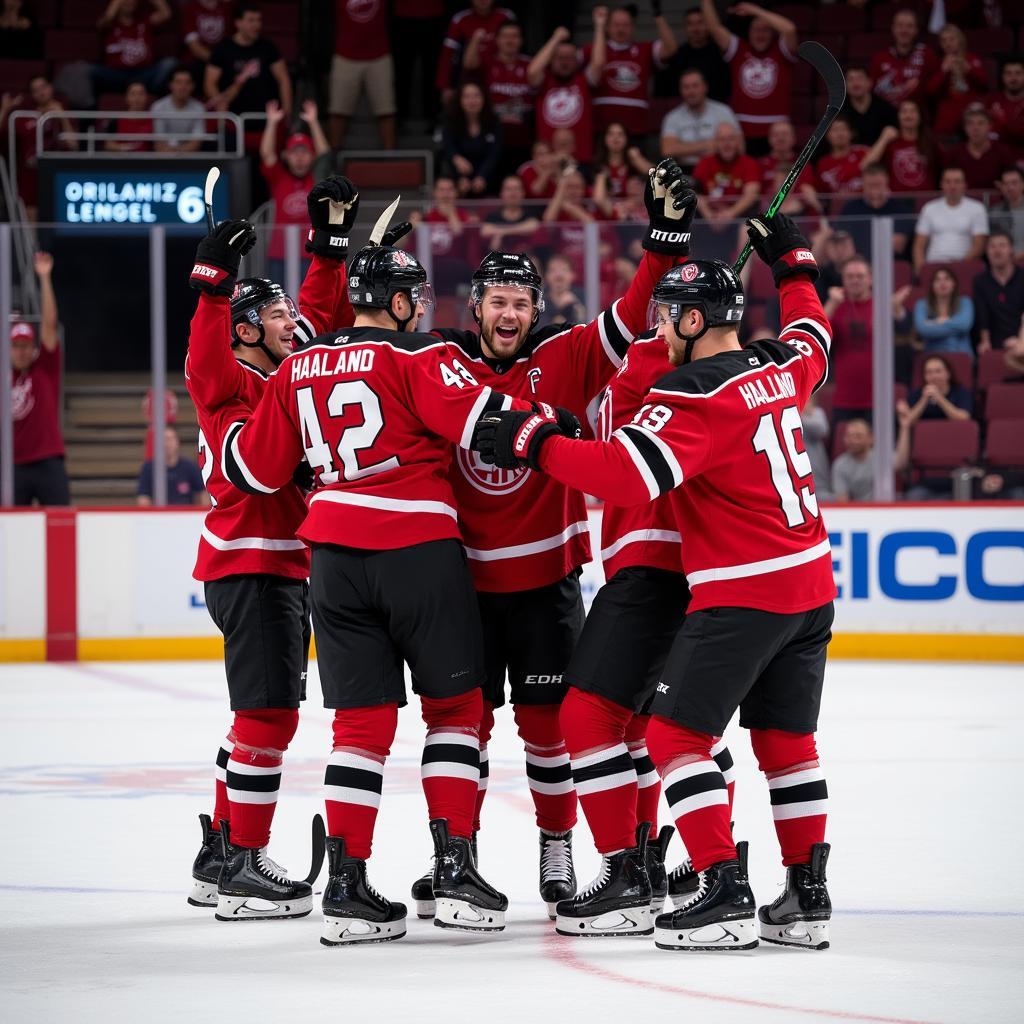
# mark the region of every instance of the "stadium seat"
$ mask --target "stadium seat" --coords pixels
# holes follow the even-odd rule
[[[1012,374],[1005,362],[1005,353],[999,349],[993,349],[980,354],[978,360],[976,388],[980,391],[984,391],[996,383],[1007,379]]]
[[[915,469],[952,469],[977,461],[979,449],[979,427],[977,421],[931,420],[918,421],[914,428],[912,444],[911,461]]]
[[[991,384],[987,390],[985,401],[985,419],[990,422],[998,420],[1016,420],[1023,436],[1024,434],[1024,383],[1014,383],[1000,382]]]
[[[378,158],[370,156],[348,157],[342,152],[338,160],[340,172],[355,181],[371,183],[370,189],[387,191],[400,190],[421,190],[425,188],[427,179],[427,169],[422,158],[416,157],[391,157],[384,155]]]
[[[997,420],[989,425],[986,442],[985,462],[989,467],[1024,468],[1024,432],[1020,421],[1010,420]]]
[[[898,290],[904,286],[913,284],[913,269],[911,264],[903,260],[894,260],[894,290]]]
[[[827,27],[830,32],[841,32],[850,38],[863,33],[866,29],[864,8],[842,4],[834,4],[819,16],[820,27]]]
[[[264,34],[272,38],[277,45],[282,45],[278,35],[294,35],[298,33],[299,27],[299,5],[294,3],[276,3],[262,3],[263,27]]]
[[[45,51],[49,59],[56,62],[95,61],[99,59],[100,51],[99,36],[95,30],[68,29],[49,29],[45,35]]]
[[[888,36],[893,16],[897,11],[909,7],[904,3],[884,3],[876,5],[871,12],[871,29],[875,32],[884,32]]]
[[[996,55],[1009,52],[1011,48],[1011,41],[1010,34],[1007,28],[980,28],[966,31],[968,51],[981,56]],[[990,86],[994,86],[996,82],[990,81]]]
[[[969,390],[973,388],[974,370],[973,358],[970,354],[961,352],[945,352],[931,353],[919,352],[915,354],[911,378],[913,388],[921,387],[923,383],[922,370],[924,360],[931,355],[941,355],[948,361],[952,369],[956,382]]]
[[[28,83],[35,76],[48,73],[47,63],[43,60],[1,60],[0,65],[0,92],[21,93],[25,94],[24,107],[31,107],[31,102],[27,94]]]
[[[888,32],[871,32],[856,35],[850,39],[847,49],[847,57],[850,62],[867,64],[873,54],[886,48],[890,43],[890,36]]]
[[[97,23],[109,5],[109,0],[64,0],[62,7],[61,23],[64,28],[73,29],[90,29],[95,33]]]

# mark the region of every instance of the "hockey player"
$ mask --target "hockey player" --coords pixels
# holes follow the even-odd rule
[[[302,491],[293,483],[269,496],[250,497],[225,479],[220,457],[226,425],[253,413],[276,369],[298,340],[329,328],[345,286],[344,254],[357,207],[357,195],[348,179],[334,176],[315,186],[307,197],[312,227],[307,249],[314,255],[299,296],[305,320],[280,286],[264,278],[235,281],[241,258],[255,243],[255,229],[245,221],[225,221],[200,242],[189,283],[201,293],[192,323],[185,369],[186,384],[197,411],[202,475],[212,499],[200,540],[194,577],[204,582],[207,609],[224,636],[226,673],[234,721],[217,757],[214,816],[200,815],[204,838],[193,867],[192,905],[216,907],[219,920],[260,920],[307,915],[313,906],[310,885],[289,879],[266,853],[280,783],[283,755],[297,727],[299,702],[304,698],[309,632],[307,548],[294,534],[307,511]],[[222,822],[229,825],[231,833],[221,835]]]
[[[565,691],[564,670],[584,624],[579,578],[582,565],[591,559],[584,495],[525,468],[506,470],[484,465],[472,452],[456,450],[451,478],[483,623],[486,674],[484,719],[481,727],[482,777],[475,824],[478,828],[486,784],[486,750],[495,710],[506,702],[506,674],[517,727],[525,746],[527,775],[540,832],[540,894],[553,918],[556,901],[572,896],[576,887],[571,850],[576,804],[569,761],[557,716]],[[453,350],[451,386],[481,382],[528,401],[569,408],[581,420],[620,364],[632,339],[645,328],[650,292],[661,274],[686,253],[696,197],[675,161],[666,160],[650,172],[645,196],[649,217],[644,256],[625,295],[588,325],[535,327],[544,307],[541,278],[529,256],[507,253],[488,253],[473,276],[470,304],[480,331],[434,330]],[[420,917],[431,915],[429,873],[414,883],[412,894]]]
[[[460,536],[448,470],[452,443],[468,448],[479,416],[487,410],[530,405],[469,383],[452,367],[444,341],[414,331],[433,297],[422,266],[406,252],[390,247],[366,247],[350,265],[348,287],[356,318],[353,328],[316,339],[284,361],[252,419],[228,428],[223,453],[229,481],[250,494],[272,494],[288,488],[294,466],[304,456],[314,471],[314,488],[298,536],[311,546],[311,596],[325,706],[334,709],[334,747],[325,775],[330,877],[323,899],[323,943],[332,945],[391,940],[405,935],[406,908],[377,894],[366,875],[386,759],[395,735],[398,707],[406,702],[403,663],[408,663],[427,727],[421,774],[435,850],[432,890],[438,926],[494,933],[504,927],[507,899],[478,875],[470,845],[479,776],[479,726],[483,710],[481,686],[484,676],[479,614]]]
[[[747,234],[779,285],[783,329],[779,340],[739,346],[737,327],[743,313],[742,288],[730,266],[701,259],[667,272],[655,290],[661,336],[677,369],[657,382],[631,424],[616,430],[609,441],[576,441],[562,437],[554,416],[508,412],[485,416],[477,433],[480,451],[501,466],[522,458],[567,484],[624,504],[643,503],[671,491],[692,602],[656,686],[647,741],[677,827],[700,876],[694,900],[655,921],[656,944],[665,949],[745,950],[758,944],[754,899],[747,876],[747,845],[732,842],[726,781],[710,752],[737,707],[768,785],[788,884],[777,901],[756,911],[761,939],[815,950],[827,947],[830,904],[824,878],[829,846],[824,841],[827,791],[814,740],[835,594],[827,532],[821,518],[801,432],[800,409],[828,372],[829,325],[812,286],[818,270],[806,240],[786,216],[770,220],[751,219]]]
[[[649,716],[645,711],[690,597],[682,571],[681,538],[668,494],[646,505],[605,504],[602,518],[601,553],[606,582],[596,595],[565,675],[569,689],[560,711],[560,722],[571,762],[576,792],[603,860],[596,884],[557,906],[556,931],[571,936],[651,934],[651,913],[661,913],[666,895],[684,903],[697,888],[697,877],[686,861],[669,876],[665,867],[666,849],[674,831],[670,825],[656,831],[661,780],[649,757],[645,739]],[[635,340],[604,394],[598,415],[598,436],[606,442],[635,416],[650,388],[671,369],[664,343],[651,332]],[[730,804],[733,790],[731,755],[722,741],[711,752],[728,780]],[[636,843],[638,826],[645,826],[643,843]]]

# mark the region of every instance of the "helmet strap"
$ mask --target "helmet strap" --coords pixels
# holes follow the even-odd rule
[[[415,315],[415,304],[410,293],[405,291],[396,291],[392,297],[399,294],[405,295],[411,306],[412,310],[409,316],[404,318],[399,318],[394,314],[391,300],[389,299],[387,310],[388,314],[395,323],[398,331],[404,333],[408,324],[412,321]]]
[[[683,365],[688,364],[692,359],[692,355],[693,349],[697,341],[706,334],[710,326],[705,318],[704,326],[697,332],[691,335],[685,335],[680,332],[679,327],[679,321],[674,321],[673,324],[677,337],[685,342],[683,358]]]
[[[248,342],[240,338],[235,332],[231,345],[232,348],[240,346],[248,348],[258,348],[263,351],[273,364],[276,367],[280,366],[283,360],[273,353],[265,343],[265,328],[261,322],[257,329],[259,333],[258,339],[254,342]],[[249,323],[248,326],[256,326]]]

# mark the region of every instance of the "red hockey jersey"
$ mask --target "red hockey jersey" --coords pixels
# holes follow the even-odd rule
[[[755,51],[747,41],[733,35],[728,46],[723,52],[723,58],[729,66],[732,80],[731,106],[747,138],[765,138],[772,123],[789,117],[792,103],[792,67],[797,58],[788,48],[781,37],[776,38],[765,51]]]
[[[445,363],[449,348],[433,335],[400,332],[376,327],[358,327],[320,338],[287,358],[278,370],[263,401],[248,422],[231,425],[225,438],[224,457],[228,479],[250,494],[272,495],[288,488],[295,468],[304,457],[315,473],[308,514],[297,532],[308,543],[327,543],[374,550],[392,549],[439,539],[460,538],[455,501],[449,479],[452,443],[468,449],[476,422],[483,413],[503,408],[530,408],[486,387],[474,386]]]
[[[598,132],[615,122],[621,123],[630,136],[646,134],[650,129],[650,84],[655,68],[663,67],[660,57],[661,41],[618,44],[608,41],[606,45],[606,61],[595,89],[593,102]],[[592,53],[592,45],[583,47],[582,64],[588,66]]]
[[[664,495],[649,504],[617,505],[611,502],[605,504],[602,517],[601,554],[605,578],[609,579],[622,568],[633,566],[649,566],[677,572],[681,571],[680,536],[670,495]],[[606,388],[598,414],[598,438],[608,442],[616,430],[629,424],[641,407],[648,392],[658,381],[672,370],[664,343],[654,336],[638,339],[631,345],[621,366]]]
[[[506,470],[482,463],[476,453],[457,449],[450,477],[475,585],[480,591],[509,592],[531,589],[551,584],[590,560],[589,526],[583,494],[527,469]],[[590,420],[587,410],[619,367],[632,339],[646,328],[647,307],[654,286],[676,259],[646,252],[626,294],[586,326],[554,325],[531,333],[514,359],[498,361],[484,357],[477,333],[446,329],[433,331],[448,342],[454,357],[450,362],[451,371],[529,402],[540,401],[570,409],[584,422]]]
[[[199,461],[203,479],[211,498],[211,507],[206,514],[193,575],[197,580],[208,581],[238,574],[269,574],[299,579],[309,576],[308,550],[294,534],[307,509],[300,489],[293,484],[268,497],[253,498],[232,486],[225,476],[221,456],[225,431],[231,423],[246,419],[257,406],[271,379],[260,370],[236,359],[230,347],[231,325],[229,298],[201,295],[192,321],[185,370],[186,385],[197,411],[199,427]],[[301,340],[329,329],[346,283],[344,263],[313,258],[300,293],[299,304],[308,321],[295,334]]]
[[[801,435],[800,412],[810,394],[827,376],[830,339],[826,317],[809,278],[800,275],[784,280],[780,298],[784,327],[779,341],[754,342],[744,349],[723,352],[676,369],[652,388],[632,423],[616,431],[609,442],[590,442],[552,437],[541,452],[541,468],[566,484],[621,503],[644,503],[670,492],[682,540],[683,565],[692,594],[691,611],[720,606],[748,607],[779,613],[795,613],[816,608],[835,598],[829,542],[815,495],[810,462]]]

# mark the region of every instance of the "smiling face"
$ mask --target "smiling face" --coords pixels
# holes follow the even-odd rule
[[[507,22],[497,30],[495,37],[495,46],[498,57],[509,62],[521,52],[523,39],[522,31],[519,25],[513,22]]]
[[[607,35],[609,40],[619,45],[626,45],[632,43],[634,35],[634,20],[628,11],[620,8],[612,11],[609,15],[607,23]]]
[[[609,154],[621,154],[625,151],[628,141],[627,133],[620,123],[612,123],[606,130],[604,136],[604,145]]]
[[[707,95],[707,85],[703,75],[697,71],[690,71],[683,74],[680,79],[680,94],[684,102],[691,109],[698,110],[704,105]]]
[[[466,115],[470,117],[478,117],[482,110],[484,105],[484,99],[482,91],[479,86],[474,83],[467,83],[462,87],[459,100],[461,108]]]
[[[137,82],[129,85],[126,90],[125,95],[125,101],[128,110],[134,112],[140,112],[148,109],[148,94],[145,87],[142,83]]]
[[[830,126],[827,138],[830,145],[834,153],[844,153],[848,151],[852,142],[852,132],[849,123],[842,119],[838,119]]]
[[[750,26],[748,38],[751,48],[757,52],[763,52],[769,49],[772,43],[774,32],[769,23],[762,18],[755,18]]]
[[[722,123],[715,129],[714,140],[715,152],[722,162],[728,163],[736,159],[741,151],[741,136],[739,130],[734,126],[728,123]]]
[[[52,101],[54,97],[54,93],[53,88],[48,79],[43,76],[37,76],[30,81],[29,88],[31,97],[36,106],[40,108]]]
[[[949,270],[939,269],[933,274],[931,285],[932,292],[936,299],[946,302],[948,302],[952,296],[956,287],[956,282]]]
[[[911,10],[897,11],[892,20],[891,27],[892,38],[898,50],[904,51],[912,47],[916,40],[918,33],[918,25],[916,16]]]
[[[533,294],[527,289],[513,286],[495,285],[487,288],[477,308],[482,346],[486,354],[492,358],[501,359],[511,359],[522,346],[532,326],[534,311]]]
[[[868,96],[871,91],[872,83],[871,79],[865,70],[861,68],[851,68],[846,74],[847,89],[849,98],[855,100],[860,100]]]
[[[1012,240],[1004,234],[992,234],[986,244],[986,256],[990,266],[994,270],[1002,272],[1011,267],[1013,259]]]
[[[871,206],[881,206],[889,198],[888,173],[882,168],[863,174],[863,193],[866,200]]]
[[[262,308],[259,313],[264,332],[263,343],[279,362],[292,352],[294,332],[296,328],[294,308],[290,300],[281,299]],[[258,341],[259,331],[250,324],[239,324],[236,329],[238,336],[247,343],[254,344]]]
[[[698,48],[704,47],[709,42],[709,33],[706,21],[701,10],[697,8],[688,11],[685,17],[684,26],[687,42],[691,47]]]
[[[922,378],[925,385],[932,385],[944,393],[948,392],[951,382],[951,375],[944,360],[936,357],[932,357],[926,360],[922,368]]]
[[[769,128],[768,140],[772,154],[777,158],[791,155],[795,144],[795,134],[792,124],[788,121],[776,121]]]
[[[521,205],[525,196],[525,191],[522,181],[516,176],[508,176],[503,181],[501,186],[500,197],[502,204],[512,207],[517,207]]]
[[[901,102],[898,108],[897,119],[900,130],[909,133],[916,133],[919,129],[922,121],[920,109],[915,102],[906,100]]]
[[[871,429],[867,422],[862,419],[852,419],[847,422],[845,433],[844,444],[846,451],[855,456],[860,456],[871,450],[873,443],[873,438]]]
[[[575,277],[571,262],[563,256],[552,256],[548,262],[545,274],[545,283],[548,290],[557,294],[571,289]]]
[[[956,205],[962,198],[966,191],[966,179],[963,170],[956,168],[947,168],[943,173],[941,181],[941,188],[944,196],[949,204]]]
[[[842,286],[846,297],[854,302],[864,301],[870,297],[872,280],[870,266],[860,259],[850,259],[843,267],[841,272]]]
[[[569,42],[563,42],[558,45],[556,49],[550,65],[551,70],[555,77],[565,79],[571,77],[576,71],[578,67],[577,51],[575,45]]]

